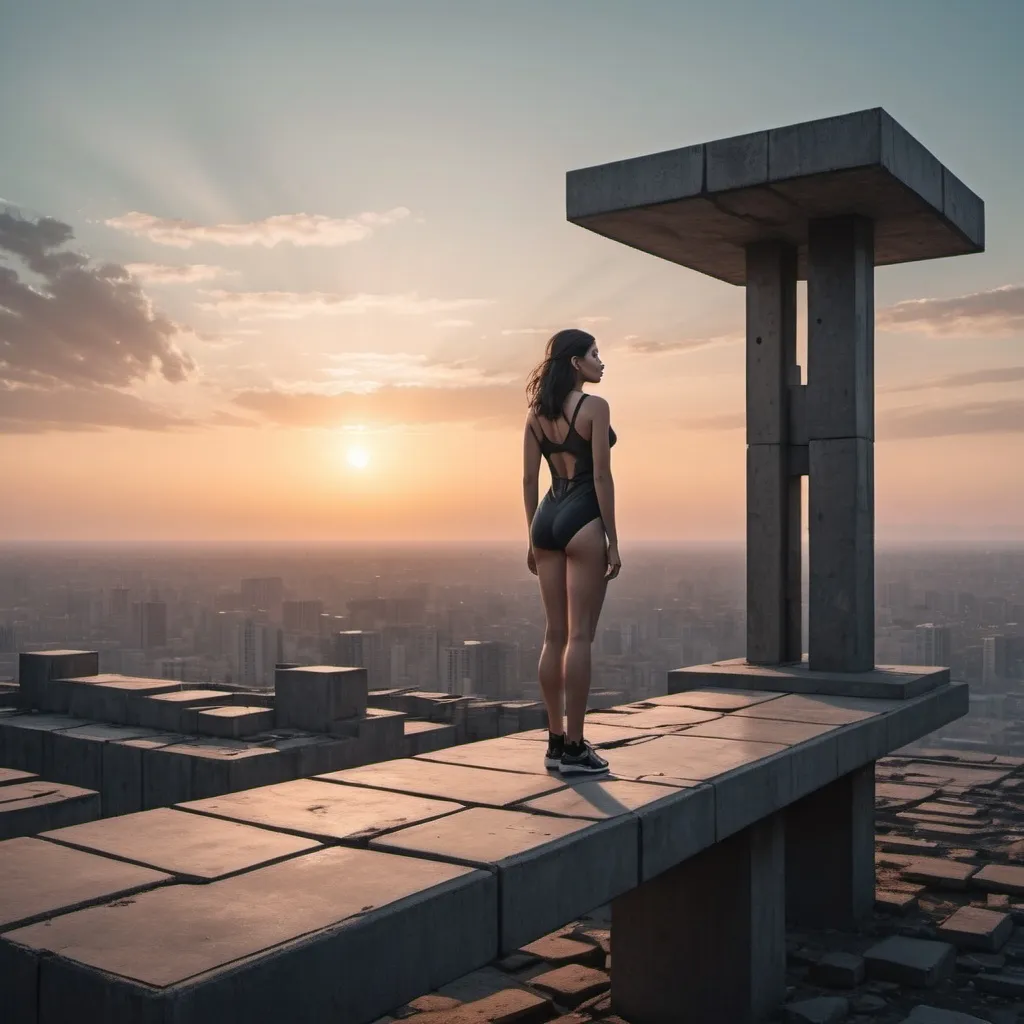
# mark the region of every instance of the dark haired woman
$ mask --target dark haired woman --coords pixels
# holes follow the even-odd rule
[[[565,774],[593,774],[608,771],[608,764],[583,738],[583,727],[591,681],[591,649],[608,581],[615,578],[621,569],[614,514],[614,495],[609,452],[616,439],[609,422],[609,405],[604,399],[582,393],[583,385],[599,383],[604,370],[593,335],[572,328],[557,333],[549,341],[544,359],[531,374],[527,387],[529,406],[524,437],[524,495],[530,542],[527,566],[538,576],[546,617],[546,630],[539,666],[539,680],[548,714],[549,734],[544,764]],[[551,472],[551,486],[538,507],[538,472],[542,454]]]

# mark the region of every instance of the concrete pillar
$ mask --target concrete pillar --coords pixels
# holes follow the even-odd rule
[[[869,916],[873,910],[875,883],[874,850],[874,828],[875,766],[873,762],[848,774],[792,804],[785,811],[786,915],[789,928],[825,928],[848,929]]]
[[[799,369],[796,363],[796,295],[797,255],[794,246],[779,242],[758,242],[746,249],[746,395],[747,453],[747,661],[752,664],[776,664],[801,660],[801,530],[800,477],[791,458],[790,388],[799,385]]]
[[[634,1024],[747,1024],[762,1020],[776,1010],[785,993],[785,884],[783,820],[777,813],[741,831],[612,901],[612,930],[615,960],[612,975],[613,1011]]]
[[[873,291],[873,222],[857,216],[811,221],[808,244],[808,373],[806,415],[809,455],[809,608],[808,651],[811,670],[866,672],[874,667],[874,495],[873,462],[874,418],[873,389],[874,308]]]

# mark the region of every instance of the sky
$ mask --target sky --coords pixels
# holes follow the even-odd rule
[[[527,541],[521,482],[525,378],[554,330],[579,325],[597,336],[618,444],[612,454],[620,541],[732,541],[745,535],[743,291],[566,223],[566,170],[880,105],[986,201],[987,252],[876,271],[876,516],[878,541],[1024,540],[1024,206],[1021,188],[1024,7],[1018,0],[841,1],[447,0],[123,2],[119,0],[33,0],[0,14],[0,481],[0,540]]]

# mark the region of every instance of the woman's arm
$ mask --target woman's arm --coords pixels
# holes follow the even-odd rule
[[[610,415],[608,402],[598,396],[591,396],[592,419],[591,442],[593,456],[595,489],[603,523],[610,547],[617,548],[617,532],[615,518],[614,488],[610,465],[610,443],[609,432]]]
[[[541,454],[538,439],[532,428],[531,417],[528,415],[524,432],[523,489],[528,535],[532,521],[538,505],[538,482]]]

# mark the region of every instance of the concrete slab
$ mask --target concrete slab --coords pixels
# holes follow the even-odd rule
[[[612,712],[592,712],[586,716],[584,731],[589,733],[590,723],[646,731],[682,728],[713,720],[722,716],[719,712],[711,712],[684,706],[674,706],[668,705],[628,711]]]
[[[997,952],[1011,936],[1014,928],[1012,914],[968,905],[959,908],[939,925],[936,930],[937,937],[952,944],[960,949]]]
[[[167,874],[54,844],[35,838],[13,838],[0,843],[0,876],[5,880],[0,892],[0,931],[6,931],[90,904],[128,895],[172,880]]]
[[[43,774],[46,778],[99,791],[103,790],[103,750],[107,743],[132,739],[147,735],[151,731],[137,727],[91,723],[76,728],[52,732],[45,750]]]
[[[148,758],[144,757],[146,752],[175,744],[186,740],[183,735],[152,730],[134,739],[120,741],[112,740],[104,745],[102,755],[102,775],[101,800],[105,815],[125,814],[140,811],[146,806],[145,797],[153,788]]]
[[[94,791],[65,784],[36,779],[27,782],[11,784],[0,789],[0,840],[34,834],[47,829],[89,821],[99,817],[101,810],[99,794]]]
[[[766,690],[791,694],[817,694],[833,696],[896,700],[903,700],[918,696],[950,681],[948,668],[908,666],[878,666],[870,672],[844,672],[812,671],[806,659],[798,664],[775,666],[751,665],[744,659],[733,659],[704,665],[690,666],[670,671],[668,675],[668,688],[674,692],[712,687]]]
[[[921,988],[932,988],[951,974],[954,966],[956,952],[954,947],[948,943],[897,936],[891,936],[869,948],[864,954],[868,976],[873,979],[895,982]]]
[[[417,756],[416,760],[444,762],[512,772],[546,776],[550,778],[561,778],[555,770],[546,769],[544,765],[544,749],[541,744],[527,741],[521,738],[524,734],[465,744],[430,752]],[[627,735],[635,735],[635,731],[626,730]]]
[[[745,248],[763,239],[784,240],[798,247],[798,275],[806,277],[808,223],[819,217],[858,214],[875,220],[875,265],[882,265],[984,251],[984,204],[884,110],[875,108],[568,172],[566,184],[566,219],[606,237],[733,284],[746,283]]]
[[[196,719],[199,734],[225,738],[240,738],[257,734],[273,728],[275,723],[275,712],[271,709],[257,707],[232,705],[199,710]]]
[[[371,787],[422,796],[453,800],[470,805],[503,807],[563,788],[565,784],[558,775],[537,776],[408,758],[364,766],[319,776],[321,780]]]
[[[890,701],[817,695],[787,694],[775,700],[733,712],[736,717],[749,717],[825,725],[833,727],[857,723],[892,710],[893,705]]]
[[[229,692],[206,689],[187,689],[150,696],[134,697],[128,700],[127,711],[128,724],[169,731],[195,732],[190,729],[184,713],[191,709],[230,704]]]
[[[788,746],[799,744],[833,732],[836,727],[832,725],[764,718],[742,717],[728,715],[703,724],[696,725],[686,730],[685,735],[772,743]]]
[[[586,739],[597,748],[610,749],[622,744],[634,742],[638,739],[636,728],[628,728],[620,724],[604,724],[596,722],[590,723],[591,715],[588,715],[585,724]],[[510,738],[519,741],[537,742],[546,744],[548,736],[546,728],[541,728],[514,734]],[[653,737],[658,733],[653,730],[648,733]]]
[[[454,725],[441,722],[413,721],[406,720],[403,724],[406,756],[412,756],[429,752],[453,745],[457,740],[457,731]]]
[[[371,851],[335,848],[316,852],[206,885],[177,885],[142,894],[129,901],[66,915],[45,926],[30,926],[7,934],[5,944],[35,958],[39,966],[39,1000],[43,1019],[102,1019],[110,1024],[152,1024],[172,1018],[184,1024],[213,1020],[371,1020],[395,1006],[490,961],[496,954],[496,879],[485,871]],[[438,919],[452,923],[445,942],[435,941]],[[402,963],[402,971],[380,971],[381,963]]]
[[[1002,893],[1007,895],[1020,897],[1024,896],[1024,867],[1013,865],[1007,865],[987,864],[974,874],[970,879],[971,886],[987,892]]]
[[[132,696],[148,696],[182,690],[182,684],[176,681],[103,673],[95,676],[61,679],[60,684],[68,688],[68,712],[78,717],[109,723],[126,724],[128,720],[128,698]]]
[[[98,674],[99,668],[99,654],[95,651],[55,650],[40,652],[22,652],[19,656],[19,674],[21,707],[49,710],[48,684],[55,679]]]
[[[392,792],[307,779],[303,779],[183,804],[181,809],[237,821],[241,821],[313,838],[326,842],[361,842],[385,832],[463,810],[462,805],[449,801],[427,799]]]
[[[25,782],[37,778],[36,774],[9,768],[0,768],[0,787],[12,784]]]
[[[782,692],[730,689],[721,689],[710,688],[686,690],[648,699],[645,703],[659,706],[692,707],[700,710],[726,712],[755,705],[781,696]]]
[[[197,739],[192,741],[157,747],[144,751],[143,798],[144,809],[168,805],[192,799],[199,799],[280,782],[287,774],[287,760],[274,748],[232,739]]]
[[[279,724],[314,731],[326,731],[332,722],[366,714],[368,693],[366,668],[330,666],[304,666],[296,668],[278,670],[275,674],[275,700]]]
[[[33,712],[27,712],[0,717],[0,762],[6,766],[38,774],[43,773],[46,762],[50,736],[54,732],[89,724],[82,720],[62,715]]]
[[[371,841],[372,848],[432,857],[497,870],[500,881],[500,953],[511,952],[638,885],[638,823],[632,816],[622,816],[598,822],[497,809],[477,807],[426,823],[405,828]]]
[[[715,804],[713,787],[701,784],[670,789],[654,784],[612,779],[588,779],[543,797],[531,800],[521,805],[522,809],[575,818],[599,820],[631,813],[638,818],[640,827],[640,882],[652,878],[715,843]]]
[[[69,846],[112,856],[163,871],[191,881],[210,881],[315,849],[320,844],[310,839],[169,808],[161,808],[46,832],[40,837]]]

